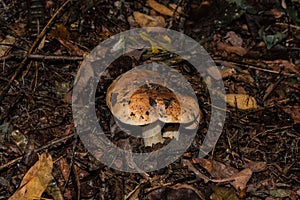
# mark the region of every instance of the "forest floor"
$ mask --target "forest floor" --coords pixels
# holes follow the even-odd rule
[[[197,199],[296,199],[300,198],[300,0],[218,0],[214,1],[168,0],[149,0],[127,1],[89,0],[85,1],[69,0],[34,0],[22,1],[2,0],[0,4],[0,184],[0,199]],[[151,147],[145,147],[142,139],[131,134],[132,126],[126,126],[114,118],[105,100],[108,87],[117,77],[139,66],[155,62],[154,68],[164,66],[182,75],[193,90],[202,114],[199,125],[195,130],[195,136],[185,148],[185,143],[191,137],[181,132],[178,141],[168,137],[163,144],[159,142]],[[184,35],[203,47],[204,52],[201,56],[191,47],[186,57],[171,51],[173,46],[186,41],[173,35]],[[97,122],[104,134],[96,134],[90,123],[92,118],[82,109],[82,113],[75,113],[76,108],[92,98]],[[115,35],[135,28],[144,28],[135,37],[127,36],[105,43]],[[100,139],[103,135],[117,147],[128,152],[123,156],[114,155],[114,149]],[[124,53],[109,63],[102,62],[102,57],[115,55],[124,46],[132,50]],[[170,72],[161,72],[162,80],[170,80],[182,87]],[[221,108],[213,102],[214,97],[225,100],[227,107]],[[153,39],[149,26],[164,28]],[[161,130],[178,128],[178,123],[169,123]],[[96,89],[88,92],[95,77],[99,82]],[[199,66],[192,65],[188,60],[194,57],[200,60]],[[136,49],[132,47],[140,41],[148,46]],[[162,154],[156,153],[162,151],[173,142],[177,144]],[[207,155],[202,156],[204,144],[210,146]],[[150,157],[140,160],[134,156],[144,154]],[[99,80],[97,69],[103,70]],[[88,121],[81,131],[78,127]],[[169,35],[167,29],[177,31]],[[76,87],[79,94],[73,95]],[[217,83],[223,87],[213,87]],[[212,125],[218,127],[211,130]]]

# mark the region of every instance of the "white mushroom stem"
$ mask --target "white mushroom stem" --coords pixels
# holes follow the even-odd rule
[[[163,133],[163,138],[167,138],[174,139],[175,138],[178,142],[179,138],[179,133],[180,135],[179,131],[167,131]]]
[[[146,147],[148,146],[152,147],[153,144],[162,143],[164,142],[164,138],[161,136],[162,122],[157,121],[142,128],[142,134],[144,142],[144,144]]]

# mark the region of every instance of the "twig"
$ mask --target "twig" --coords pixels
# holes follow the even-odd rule
[[[288,76],[295,76],[296,74],[287,73],[279,71],[272,70],[268,69],[266,69],[259,67],[249,64],[239,63],[232,61],[225,61],[227,62],[234,65],[238,64],[240,66],[250,68],[248,69],[253,69],[266,72],[276,74],[282,74]],[[220,63],[224,62],[224,60],[220,60],[216,59],[213,61]]]
[[[0,59],[0,61],[3,61],[8,60],[14,57],[14,56],[10,54],[10,55],[1,56]]]
[[[49,147],[53,145],[61,142],[75,136],[75,133],[68,135],[62,138],[51,141],[47,144],[35,150],[37,152],[38,152]]]
[[[29,59],[38,60],[60,60],[77,61],[82,61],[84,58],[80,56],[68,56],[50,55],[45,55],[33,54],[29,54],[31,55],[27,55],[28,60]],[[7,55],[0,57],[0,61],[9,60],[9,59],[18,58],[23,58],[23,60],[25,56],[22,56],[9,54],[10,55]]]
[[[300,30],[300,26],[293,25],[291,24],[281,23],[277,22],[279,23],[275,23],[275,25],[286,26],[299,30]]]
[[[24,156],[19,156],[21,157],[16,158],[13,160],[12,160],[5,164],[0,166],[0,171],[3,170],[3,169],[8,167],[12,165],[17,162],[21,161],[23,157]]]
[[[63,60],[78,61],[82,61],[83,59],[83,57],[79,56],[49,56],[45,55],[31,54],[32,55],[28,55],[29,60],[30,59],[45,60]]]

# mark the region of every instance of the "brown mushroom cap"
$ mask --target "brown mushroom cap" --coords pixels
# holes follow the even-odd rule
[[[167,84],[167,81],[156,71],[135,69],[121,75],[115,80],[113,82],[107,90],[106,101],[109,108],[115,117],[125,124],[136,125],[144,125],[152,123],[159,120],[165,123],[189,123],[195,120],[200,120],[201,116],[201,113],[198,106],[198,102],[192,97],[176,92],[176,94],[168,88],[174,87]],[[166,84],[164,86],[160,84]]]

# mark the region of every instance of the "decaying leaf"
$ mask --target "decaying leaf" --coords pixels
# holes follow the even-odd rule
[[[165,15],[169,16],[173,16],[173,14],[174,12],[170,9],[164,5],[159,3],[154,0],[147,0],[147,4],[153,9],[159,13]]]
[[[134,12],[133,15],[136,22],[142,27],[165,27],[166,25],[165,19],[161,16],[151,16],[138,12]]]
[[[236,194],[235,190],[233,188],[221,187],[213,185],[211,186],[213,193],[211,195],[211,199],[214,200],[220,200],[224,199],[237,200],[239,199]]]
[[[282,41],[287,37],[287,34],[282,33],[278,32],[277,31],[274,35],[270,35],[265,32],[263,28],[261,28],[258,33],[259,33],[260,36],[263,40],[266,45],[267,49],[271,49],[274,46],[278,44]]]
[[[26,149],[28,142],[28,138],[19,130],[16,130],[12,131],[10,135],[10,139],[16,144],[21,151],[22,152],[24,153]]]
[[[51,173],[53,168],[53,164],[51,155],[47,155],[47,153],[43,153],[43,154],[39,156],[39,160],[30,168],[24,177],[21,183],[19,188],[9,199],[9,200],[30,199],[39,199],[45,190],[47,188],[48,184],[53,177]]]
[[[199,164],[209,172],[215,179],[210,179],[210,181],[218,183],[226,182],[230,182],[230,183],[236,190],[240,191],[244,191],[246,188],[247,184],[253,173],[251,169],[247,168],[243,169],[242,171],[238,171],[236,168],[229,166],[225,165],[222,163],[214,160],[210,160],[201,158],[194,158],[192,163],[197,163]]]
[[[257,103],[255,98],[250,96],[246,94],[226,94],[226,100],[225,100],[229,105],[233,107],[237,107],[238,109],[245,110],[252,109],[256,109],[258,108]]]
[[[266,197],[266,195],[269,195],[277,199],[278,198],[286,198],[290,196],[291,194],[291,190],[285,189],[275,189],[271,190],[267,190],[255,192],[255,196],[256,195],[260,197]]]
[[[54,30],[47,36],[50,38],[59,38],[67,40],[69,39],[71,34],[69,30],[68,31],[67,27],[62,24],[58,24]]]

